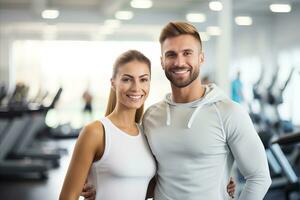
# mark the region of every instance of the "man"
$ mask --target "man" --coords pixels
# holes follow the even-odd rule
[[[181,22],[171,22],[165,26],[160,35],[161,53],[161,63],[166,76],[171,83],[172,93],[166,95],[164,100],[151,106],[146,112],[143,119],[144,131],[153,154],[157,161],[157,181],[154,194],[154,200],[220,200],[227,199],[226,186],[234,159],[247,182],[239,198],[243,200],[262,200],[271,183],[265,151],[261,142],[246,111],[239,105],[229,99],[213,84],[206,86],[202,85],[199,76],[204,57],[200,36],[195,27],[190,24]]]

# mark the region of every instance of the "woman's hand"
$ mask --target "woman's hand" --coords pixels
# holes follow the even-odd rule
[[[93,185],[85,183],[82,191],[80,195],[81,197],[82,195],[85,199],[86,200],[95,200],[96,195],[96,191]]]
[[[230,177],[230,180],[227,186],[227,191],[230,197],[233,198],[234,198],[234,195],[236,186],[234,181],[232,177]]]

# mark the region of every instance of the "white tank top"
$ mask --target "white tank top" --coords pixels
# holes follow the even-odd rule
[[[155,162],[144,135],[139,126],[139,134],[136,136],[129,135],[118,128],[107,118],[104,118],[100,120],[105,128],[105,147],[104,152],[100,160],[97,161],[92,164],[88,177],[88,182],[92,184],[96,187],[96,200],[145,200],[147,189],[149,182],[156,172]]]

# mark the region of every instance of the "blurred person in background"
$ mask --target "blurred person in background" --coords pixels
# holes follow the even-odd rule
[[[87,121],[90,122],[93,118],[93,110],[92,103],[93,97],[89,89],[86,89],[83,94],[82,97],[82,98],[84,102],[83,115],[84,113],[84,121],[87,122]]]
[[[238,71],[235,78],[231,83],[231,96],[232,100],[238,103],[242,103],[244,99],[243,94],[243,85],[240,79],[240,72]]]

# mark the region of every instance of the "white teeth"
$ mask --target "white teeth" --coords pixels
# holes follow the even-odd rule
[[[174,71],[175,74],[182,74],[188,72],[188,70],[177,70],[179,71]]]
[[[129,95],[130,98],[137,99],[139,99],[143,96],[139,95],[137,96],[133,95]]]

